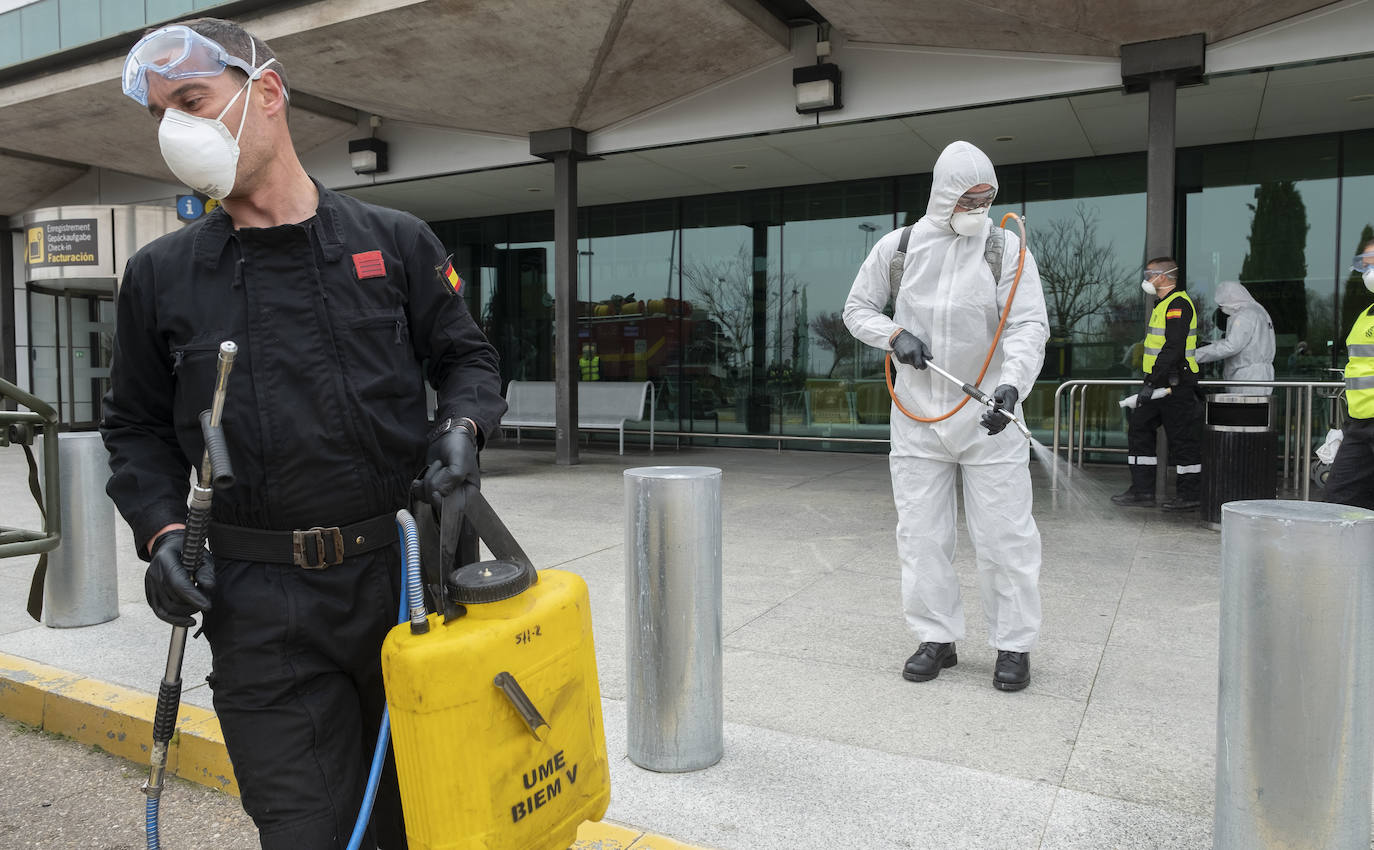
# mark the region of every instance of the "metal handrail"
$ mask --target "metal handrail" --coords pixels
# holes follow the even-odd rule
[[[0,399],[9,399],[29,408],[33,412],[0,410],[0,444],[7,445],[15,440],[27,444],[31,435],[18,433],[17,425],[35,425],[33,434],[43,433],[45,528],[40,532],[0,527],[0,558],[43,553],[55,549],[61,542],[61,525],[58,444],[59,419],[55,409],[35,396],[0,378]]]
[[[1299,448],[1302,452],[1302,497],[1305,502],[1310,497],[1310,479],[1312,404],[1313,389],[1343,389],[1345,384],[1340,381],[1303,381],[1281,380],[1263,381],[1241,380],[1204,380],[1197,383],[1202,387],[1224,387],[1243,386],[1302,389],[1299,399]],[[1090,386],[1139,386],[1142,379],[1072,379],[1061,383],[1056,390],[1054,398],[1054,421],[1052,435],[1052,456],[1057,459],[1060,445],[1061,395],[1068,388],[1069,394],[1067,457],[1070,476],[1073,468],[1073,397],[1076,392],[1081,400]],[[1285,411],[1284,474],[1287,481],[1289,452],[1288,440],[1291,427],[1291,403]],[[1079,467],[1086,449],[1083,431],[1087,415],[1080,413],[1080,433],[1078,443]],[[1058,466],[1056,462],[1051,471],[1051,490],[1057,490]],[[1104,448],[1093,451],[1122,451]]]

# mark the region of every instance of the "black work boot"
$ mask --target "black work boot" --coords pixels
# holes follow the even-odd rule
[[[1029,653],[999,650],[995,667],[993,682],[995,688],[1005,691],[1016,691],[1025,688],[1030,681]]]
[[[1178,475],[1175,498],[1164,502],[1161,506],[1164,511],[1184,511],[1197,509],[1200,505],[1199,497],[1200,485],[1200,473],[1187,473]]]
[[[1132,482],[1130,488],[1122,493],[1111,497],[1112,503],[1122,506],[1143,507],[1155,507],[1155,467],[1151,465],[1132,464],[1130,468]]]
[[[1138,491],[1133,487],[1120,494],[1111,496],[1111,502],[1119,506],[1142,507],[1154,507],[1156,503],[1154,493],[1150,491]]]
[[[922,642],[916,653],[906,661],[903,672],[903,678],[909,681],[918,682],[928,681],[937,677],[941,669],[957,665],[957,657],[954,643]]]

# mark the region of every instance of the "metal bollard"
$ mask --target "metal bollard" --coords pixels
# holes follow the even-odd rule
[[[104,491],[109,474],[108,456],[100,435],[95,432],[66,432],[57,434],[60,495],[63,534],[61,544],[50,553],[44,588],[43,621],[48,627],[63,628],[94,625],[115,619],[119,615],[113,504]]]
[[[626,624],[628,756],[637,766],[660,772],[684,772],[710,767],[723,756],[721,470],[716,468],[661,466],[625,470],[626,518]]]
[[[1219,681],[1214,848],[1224,850],[1369,848],[1371,821],[1371,777],[1374,773],[1370,704],[1374,696],[1374,579],[1369,553],[1374,551],[1374,512],[1340,505],[1295,501],[1253,500],[1231,502],[1222,506]]]

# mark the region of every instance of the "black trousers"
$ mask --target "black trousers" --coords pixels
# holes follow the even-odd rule
[[[398,617],[400,586],[398,545],[393,545],[318,571],[293,566],[229,560],[216,561],[217,588],[204,624],[214,660],[209,683],[246,812],[254,819],[264,850],[342,850],[346,847],[360,806],[384,704],[380,659],[381,642]],[[388,754],[365,846],[393,850],[406,846],[394,761]]]
[[[1328,476],[1325,495],[1326,502],[1374,509],[1374,419],[1349,419],[1343,429],[1341,444]]]
[[[1132,475],[1132,490],[1141,493],[1154,494],[1157,465],[1156,448],[1156,429],[1162,425],[1167,436],[1169,457],[1175,464],[1177,476],[1177,496],[1181,499],[1197,499],[1200,494],[1202,406],[1194,383],[1185,383],[1175,387],[1170,395],[1139,404],[1131,413],[1128,435],[1128,460]]]

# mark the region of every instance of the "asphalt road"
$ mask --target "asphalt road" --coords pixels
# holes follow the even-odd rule
[[[139,850],[146,847],[144,824],[145,797],[140,790],[149,769],[68,739],[47,734],[8,720],[0,719],[0,850],[83,848],[90,850]],[[170,776],[162,795],[160,812],[162,846],[173,850],[254,850],[259,847],[256,831],[235,797]]]

